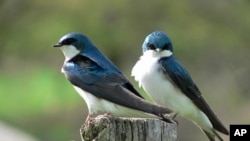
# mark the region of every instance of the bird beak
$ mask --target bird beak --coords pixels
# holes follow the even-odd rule
[[[56,44],[52,46],[55,47],[61,47],[63,45],[59,43]]]

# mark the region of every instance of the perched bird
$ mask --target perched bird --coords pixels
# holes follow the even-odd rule
[[[142,46],[143,54],[133,68],[131,75],[134,76],[135,80],[139,82],[139,86],[143,88],[152,99],[156,103],[168,107],[173,110],[176,114],[186,118],[192,121],[200,127],[208,137],[210,141],[215,141],[215,135],[218,139],[223,140],[215,131],[216,130],[227,135],[229,134],[228,130],[226,129],[214,113],[205,100],[202,95],[200,91],[186,70],[179,62],[175,57],[173,53],[173,49],[171,41],[165,33],[157,31],[148,35],[145,40]]]
[[[66,77],[71,83],[75,89],[85,101],[89,110],[89,114],[86,121],[89,121],[91,117],[95,114],[110,114],[116,116],[121,116],[130,117],[134,116],[139,117],[148,117],[148,114],[154,115],[164,119],[169,122],[172,121],[163,115],[173,112],[168,109],[148,102],[139,94],[128,80],[109,59],[98,50],[88,37],[80,33],[73,32],[65,35],[61,38],[57,44],[53,45],[53,47],[59,47],[62,51],[65,57],[65,60],[63,65],[62,70]]]

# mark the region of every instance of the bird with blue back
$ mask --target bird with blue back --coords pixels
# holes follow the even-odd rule
[[[65,61],[61,70],[69,81],[80,95],[85,101],[87,105],[89,112],[88,116],[86,120],[87,122],[91,121],[91,117],[104,114],[115,116],[130,117],[157,117],[164,120],[168,122],[173,122],[165,115],[173,112],[170,109],[162,107],[158,105],[147,102],[136,90],[128,80],[114,64],[100,51],[96,47],[92,42],[87,36],[77,32],[73,32],[65,35],[60,39],[58,43],[52,46],[61,49],[65,57]]]
[[[139,84],[140,87],[142,87],[153,101],[158,104],[169,108],[175,112],[176,114],[172,115],[173,118],[177,115],[184,117],[192,121],[202,129],[205,134],[206,134],[210,141],[214,141],[216,136],[219,140],[223,140],[220,136],[216,131],[218,131],[228,136],[229,132],[215,114],[205,100],[197,86],[192,79],[190,75],[187,71],[180,63],[176,58],[173,52],[173,47],[170,38],[163,32],[159,31],[155,31],[147,36],[144,41],[142,46],[143,54],[134,66],[132,70],[131,74]]]

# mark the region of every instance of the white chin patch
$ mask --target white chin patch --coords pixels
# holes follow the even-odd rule
[[[144,52],[143,55],[144,56],[156,58],[167,57],[171,56],[173,53],[172,52],[168,50],[164,50],[159,52],[154,50],[148,50]]]
[[[62,51],[65,57],[65,61],[67,61],[74,57],[80,53],[80,50],[79,50],[75,47],[71,45],[65,45],[59,48],[62,50]]]

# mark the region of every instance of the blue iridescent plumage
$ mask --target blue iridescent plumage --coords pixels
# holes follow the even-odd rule
[[[202,96],[201,93],[189,74],[186,70],[179,62],[175,57],[173,53],[173,47],[171,41],[165,33],[157,31],[148,35],[145,40],[142,46],[143,54],[140,59],[133,68],[132,74],[139,83],[154,101],[154,102],[165,106],[170,108],[174,111],[179,115],[184,117],[194,122],[203,130],[210,140],[210,141],[214,140],[215,136],[222,141],[222,138],[217,134],[215,130],[228,135],[228,131],[223,125],[211,109],[210,107]]]
[[[80,33],[75,32],[64,35],[60,40],[54,47],[59,47],[63,52],[65,56],[65,61],[63,66],[62,71],[74,87],[79,94],[84,98],[89,109],[90,115],[100,112],[107,113],[117,116],[131,116],[144,115],[143,111],[148,114],[152,114],[159,117],[166,118],[162,116],[171,112],[171,110],[150,103],[144,100],[140,94],[139,94],[128,80],[110,60],[103,54],[98,50],[88,37]],[[165,119],[169,121],[171,120]]]

